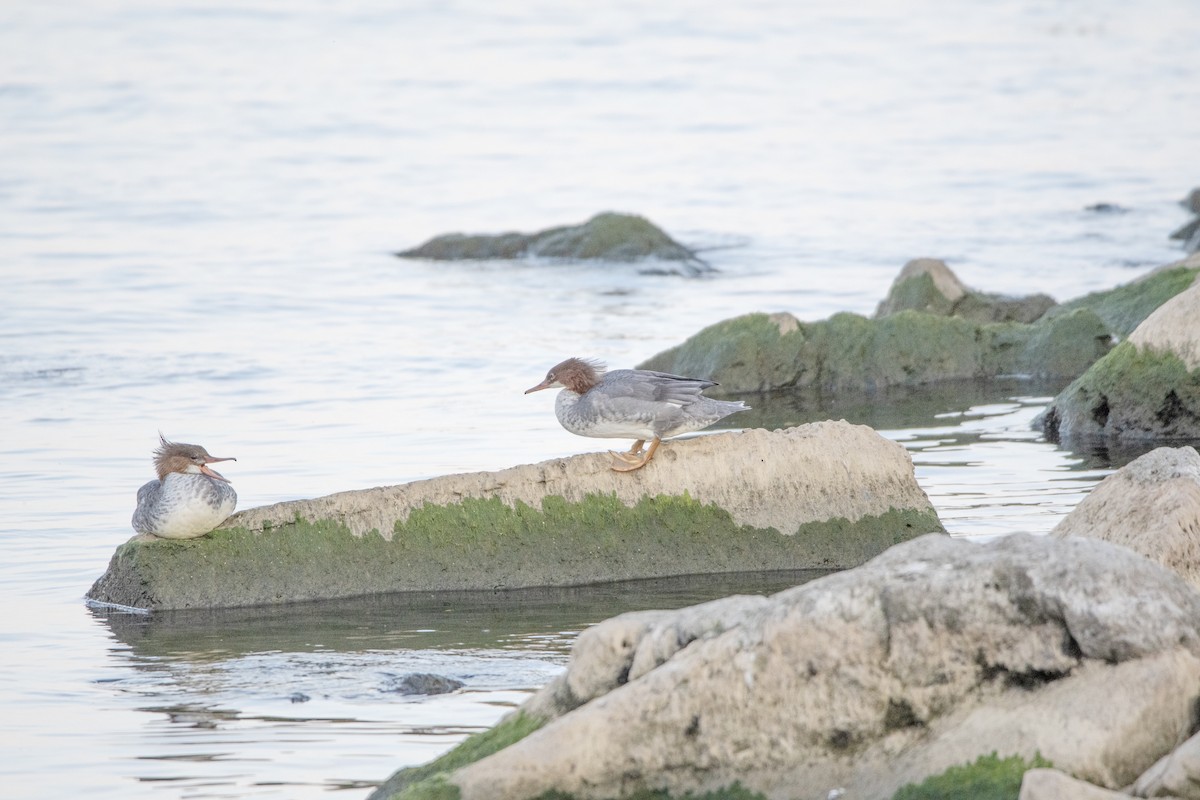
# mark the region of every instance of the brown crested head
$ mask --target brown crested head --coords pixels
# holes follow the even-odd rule
[[[172,472],[187,473],[200,473],[219,480],[230,482],[223,476],[206,465],[223,461],[237,461],[232,457],[212,457],[203,446],[168,441],[160,433],[160,445],[154,452],[154,463],[159,480],[165,480],[166,476]]]
[[[605,364],[596,360],[573,357],[565,360],[549,370],[543,382],[527,390],[525,394],[549,388],[561,387],[582,395],[599,383],[605,371]]]

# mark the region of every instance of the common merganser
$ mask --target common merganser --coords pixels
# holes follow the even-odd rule
[[[703,429],[729,415],[750,408],[741,401],[722,401],[702,396],[702,391],[717,384],[711,381],[646,370],[606,370],[601,362],[572,357],[552,368],[541,383],[527,390],[526,394],[550,388],[562,388],[555,401],[556,416],[565,429],[578,435],[601,438],[627,438],[636,440],[628,452],[609,451],[623,464],[613,464],[613,470],[624,472],[638,470],[651,460],[662,439]],[[652,443],[644,453],[641,449],[648,439]]]
[[[228,479],[209,467],[212,462],[236,461],[236,457],[215,458],[199,445],[171,442],[160,436],[160,445],[154,454],[154,464],[159,478],[141,486],[137,493],[137,507],[132,517],[132,525],[135,531],[164,538],[182,539],[199,537],[210,532],[228,517],[236,507],[237,496]]]

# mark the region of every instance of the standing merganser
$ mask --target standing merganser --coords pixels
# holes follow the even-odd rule
[[[137,507],[132,518],[132,525],[136,532],[174,539],[196,538],[210,532],[228,517],[236,508],[237,494],[227,479],[207,465],[212,463],[237,459],[212,457],[202,446],[168,441],[160,435],[160,445],[153,455],[158,478],[143,485],[137,492]]]
[[[527,390],[525,394],[549,388],[562,388],[555,401],[556,416],[565,429],[578,435],[601,438],[627,438],[637,440],[627,453],[610,452],[625,465],[613,465],[613,470],[625,472],[638,470],[651,460],[662,439],[702,429],[733,413],[750,408],[740,401],[721,401],[702,396],[701,391],[718,384],[712,381],[685,377],[656,371],[623,369],[607,372],[600,362],[572,357],[551,368],[543,382]],[[652,442],[643,454],[642,447],[647,439]]]

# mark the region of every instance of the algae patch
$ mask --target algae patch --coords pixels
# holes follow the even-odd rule
[[[966,765],[951,767],[941,774],[929,777],[920,784],[910,784],[902,788],[893,796],[893,800],[957,800],[962,797],[974,800],[1016,800],[1020,792],[1021,783],[1025,772],[1031,769],[1053,767],[1052,763],[1037,754],[1028,762],[1018,756],[1002,759],[994,752]]]

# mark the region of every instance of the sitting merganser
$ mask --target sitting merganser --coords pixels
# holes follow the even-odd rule
[[[570,357],[551,369],[543,382],[527,390],[525,394],[549,388],[562,388],[555,401],[556,416],[565,429],[578,435],[601,438],[627,438],[637,440],[627,453],[610,452],[624,465],[613,464],[613,470],[625,472],[639,469],[651,460],[662,439],[702,429],[733,413],[750,408],[740,401],[721,401],[702,396],[701,391],[718,384],[712,381],[647,370],[616,370],[608,372],[600,362]],[[643,454],[642,447],[647,439],[652,442]]]
[[[160,445],[153,455],[158,478],[143,485],[137,492],[137,507],[132,518],[132,527],[139,533],[152,534],[159,537],[179,539],[199,537],[213,530],[233,512],[236,506],[237,494],[227,479],[207,465],[212,463],[237,459],[212,457],[202,446],[168,441],[160,435]]]

